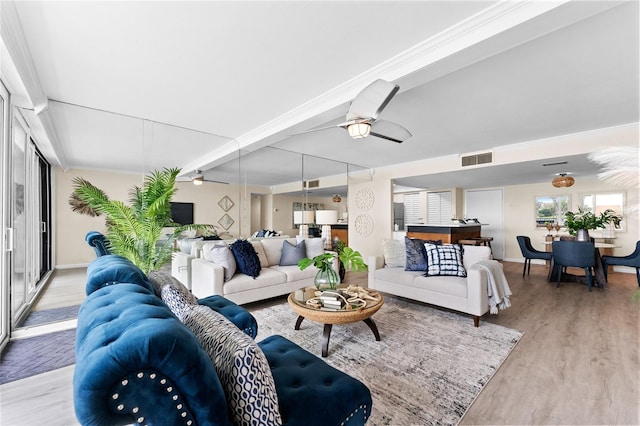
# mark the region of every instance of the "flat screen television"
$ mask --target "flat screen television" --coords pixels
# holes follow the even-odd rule
[[[188,225],[194,223],[193,214],[194,203],[178,202],[171,202],[171,216],[173,221],[181,225]]]

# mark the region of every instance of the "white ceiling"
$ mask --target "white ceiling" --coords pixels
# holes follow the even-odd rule
[[[336,168],[374,168],[416,160],[492,149],[501,146],[636,122],[639,115],[639,25],[637,1],[508,2],[482,1],[384,1],[92,2],[14,1],[15,10],[4,6],[3,13],[15,12],[42,93],[49,101],[45,116],[56,135],[49,138],[63,168],[91,168],[139,172],[162,167],[182,167],[185,174],[200,167],[210,179],[235,182],[241,177],[250,183],[270,186],[316,176],[309,160],[306,174],[299,160],[303,154],[337,161]],[[414,136],[400,145],[371,137],[356,142],[342,128],[291,136],[302,131],[343,120],[350,99],[377,77],[396,82],[401,88],[380,117],[406,126]],[[533,161],[513,166],[486,167],[441,176],[450,187],[492,186],[495,179],[528,182],[548,180],[549,172]],[[570,157],[568,167],[578,178],[598,172],[582,155]],[[402,182],[413,186],[436,187],[436,176]]]

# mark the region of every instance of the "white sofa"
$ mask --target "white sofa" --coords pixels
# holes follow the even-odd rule
[[[480,317],[490,310],[489,306],[487,274],[484,270],[471,268],[473,264],[481,260],[491,260],[491,251],[489,247],[464,245],[463,263],[468,277],[438,276],[425,277],[422,271],[405,271],[403,267],[384,267],[384,257],[370,256],[369,261],[368,287],[379,291],[473,315],[474,326],[478,328]]]
[[[171,273],[173,277],[177,279],[191,291],[191,268],[192,260],[196,258],[201,258],[202,249],[204,244],[212,242],[218,242],[222,241],[228,244],[232,243],[237,239],[211,240],[204,240],[201,238],[187,238],[176,241],[179,251],[173,253],[171,265]],[[267,238],[280,239],[289,238],[288,234],[283,236],[265,237],[251,237],[247,239],[250,241],[257,241]]]
[[[258,254],[262,268],[258,277],[254,278],[236,271],[229,281],[224,281],[224,267],[202,258],[194,258],[191,262],[191,289],[193,294],[199,298],[215,295],[220,295],[238,304],[243,304],[283,295],[304,287],[313,285],[315,276],[318,270],[313,265],[301,271],[297,265],[279,266],[283,243],[285,239],[295,246],[297,238],[265,238],[251,241]],[[307,248],[307,257],[312,257],[323,252],[321,238],[313,238],[305,239]],[[338,262],[334,260],[334,269],[338,271]],[[208,249],[208,244],[204,244],[202,249],[204,252]]]

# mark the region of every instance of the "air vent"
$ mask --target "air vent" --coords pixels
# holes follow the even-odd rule
[[[487,153],[482,153],[470,155],[462,156],[461,158],[462,162],[461,163],[462,167],[491,163],[492,161],[492,152],[485,152]]]
[[[319,186],[319,180],[317,179],[315,180],[313,180],[307,181],[307,188],[318,188]]]

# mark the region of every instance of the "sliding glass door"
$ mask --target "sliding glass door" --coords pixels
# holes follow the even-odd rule
[[[9,267],[10,261],[9,242],[9,213],[8,209],[9,203],[9,196],[6,183],[8,178],[9,162],[8,158],[9,154],[9,119],[8,92],[0,81],[0,197],[1,201],[0,208],[0,254],[0,351],[8,343],[10,322],[9,295]]]

